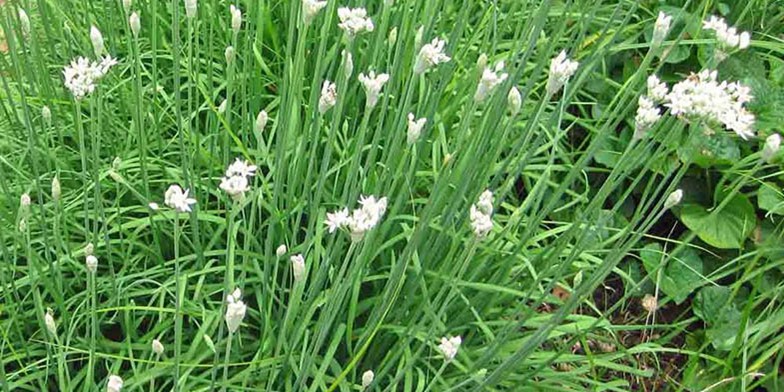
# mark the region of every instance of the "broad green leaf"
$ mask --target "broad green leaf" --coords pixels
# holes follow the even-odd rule
[[[757,194],[758,207],[763,210],[773,214],[784,215],[784,196],[783,191],[778,188],[776,184],[768,182],[761,184]]]
[[[723,209],[710,211],[700,205],[694,204],[684,204],[680,213],[680,219],[687,227],[698,235],[700,239],[712,246],[723,249],[738,249],[742,247],[744,241],[756,226],[756,218],[753,206],[745,195],[735,195]]]
[[[704,168],[708,168],[717,165],[729,165],[739,160],[741,156],[740,150],[737,143],[733,138],[732,134],[720,128],[714,129],[708,129],[706,126],[702,131],[692,130],[685,142],[682,146],[678,148],[678,154],[683,162],[693,162]]]
[[[650,276],[652,281],[656,282],[662,262],[667,261],[659,281],[660,290],[677,303],[681,303],[691,294],[693,290],[702,285],[703,262],[695,250],[688,248],[668,257],[663,252],[660,244],[647,244],[640,252],[640,256],[643,261],[643,265]]]
[[[717,349],[722,350],[727,350],[731,349],[740,326],[741,314],[734,303],[731,300],[732,293],[730,288],[722,286],[710,286],[704,288],[699,291],[695,299],[693,307],[695,315],[702,319],[707,325],[706,336]]]

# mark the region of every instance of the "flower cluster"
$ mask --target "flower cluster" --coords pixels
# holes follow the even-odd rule
[[[422,46],[416,59],[414,67],[414,73],[418,75],[424,73],[430,68],[438,65],[438,64],[447,62],[451,60],[451,58],[444,54],[445,41],[435,38],[431,42]]]
[[[236,288],[232,293],[228,295],[226,300],[227,304],[225,320],[230,333],[233,333],[237,331],[246,314],[247,307],[241,299],[242,294],[240,289]]]
[[[635,126],[634,139],[640,139],[644,136],[646,131],[652,127],[661,117],[661,111],[649,97],[645,96],[640,96],[638,100],[638,106],[637,113],[635,117]]]
[[[753,127],[755,118],[743,105],[752,99],[749,88],[736,82],[731,83],[717,81],[717,71],[704,70],[697,74],[693,74],[673,86],[672,91],[667,94],[665,106],[669,107],[671,115],[684,116],[719,123],[738,134],[741,138],[746,139],[754,135]]]
[[[374,71],[370,71],[368,75],[361,73],[359,74],[358,79],[362,84],[367,96],[366,103],[366,108],[372,108],[377,104],[380,92],[384,85],[389,79],[389,74],[383,73],[376,75]]]
[[[452,361],[455,357],[462,343],[462,339],[459,335],[454,337],[441,337],[440,343],[437,347],[444,357],[444,361],[448,362]]]
[[[196,200],[189,197],[189,189],[184,190],[178,185],[172,185],[166,190],[164,200],[165,204],[179,212],[191,212],[191,205],[195,204]]]
[[[374,29],[374,25],[371,19],[367,17],[367,11],[363,8],[356,8],[352,9],[345,7],[338,8],[338,16],[340,20],[339,28],[343,30],[350,39],[352,39],[358,34],[366,31],[371,33]]]
[[[505,81],[508,77],[507,73],[502,73],[505,65],[503,61],[499,61],[493,69],[488,68],[485,66],[482,72],[482,75],[474,95],[474,101],[478,103],[482,102],[494,91],[497,86]]]
[[[254,176],[257,167],[248,163],[249,162],[237,158],[227,169],[223,178],[221,179],[220,188],[233,198],[235,200],[241,200],[245,193],[250,189],[249,184],[249,177]]]
[[[492,216],[493,212],[493,193],[489,190],[485,190],[480,196],[478,202],[472,205],[470,209],[470,220],[474,233],[477,238],[484,238],[493,228]]]
[[[563,86],[571,77],[576,71],[579,65],[578,61],[569,60],[567,57],[566,51],[562,50],[556,57],[551,60],[546,90],[548,95],[552,95],[559,91]]]
[[[336,84],[329,81],[328,79],[323,82],[321,93],[319,100],[318,109],[321,114],[323,114],[331,108],[334,107],[337,101],[337,97]]]
[[[750,44],[750,34],[747,32],[740,32],[739,34],[735,27],[729,27],[723,18],[712,16],[707,20],[703,22],[703,29],[714,31],[718,42],[720,51],[725,55],[736,48],[741,50],[747,48]]]
[[[327,6],[327,0],[302,0],[303,19],[306,25],[311,23],[320,10]]]
[[[73,60],[70,65],[65,67],[63,72],[65,81],[65,85],[73,95],[75,99],[80,100],[94,91],[96,87],[96,82],[106,75],[111,67],[117,64],[116,60],[109,56],[105,56],[99,61],[91,61],[84,57],[79,57]]]
[[[377,200],[374,196],[360,196],[359,204],[362,206],[354,210],[350,215],[347,208],[327,214],[326,224],[330,233],[334,233],[338,228],[346,228],[349,230],[352,240],[357,241],[361,240],[366,232],[375,227],[380,221],[386,211],[387,205],[387,198],[383,197]]]

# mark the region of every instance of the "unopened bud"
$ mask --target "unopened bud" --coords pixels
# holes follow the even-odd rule
[[[51,308],[48,308],[44,316],[45,326],[47,330],[50,334],[55,335],[57,334],[56,328],[56,324],[53,316],[53,312]]]
[[[85,246],[84,251],[85,255],[89,256],[94,254],[94,247],[93,243],[89,243]]]
[[[219,106],[218,109],[218,113],[222,115],[224,114],[227,108],[227,100],[223,100]]]
[[[164,347],[162,343],[157,339],[154,339],[151,344],[152,350],[156,355],[162,355],[164,351]]]
[[[509,92],[507,97],[509,110],[513,116],[519,113],[521,106],[522,102],[522,98],[520,93],[517,87],[512,87]]]
[[[61,196],[61,185],[58,176],[54,176],[52,180],[51,187],[51,193],[52,199],[56,202],[60,200]]]
[[[85,264],[87,269],[90,273],[94,273],[97,271],[98,263],[98,258],[91,254],[86,257],[86,259]]]
[[[287,248],[285,244],[281,244],[276,250],[276,255],[277,257],[281,257],[285,255],[287,252]]]
[[[479,57],[476,64],[477,69],[480,74],[483,72],[486,67],[488,62],[488,58],[486,54],[482,53]]]
[[[769,162],[771,161],[773,157],[777,154],[780,149],[781,141],[781,137],[778,133],[774,133],[767,137],[761,154],[764,161]]]
[[[120,167],[122,163],[122,161],[120,157],[115,157],[112,162],[112,168],[115,170],[119,170]]]
[[[184,0],[185,7],[186,13],[186,17],[190,19],[195,18],[197,13],[197,0]]]
[[[235,58],[235,50],[233,46],[228,46],[225,50],[224,54],[227,64],[232,64]]]
[[[388,43],[390,47],[394,46],[396,44],[398,33],[397,27],[396,26],[391,29],[391,30],[388,37]]]
[[[348,79],[349,79],[353,73],[353,69],[354,67],[352,54],[343,50],[342,53],[344,60],[344,74],[347,80]]]
[[[22,32],[24,36],[28,36],[30,34],[31,28],[31,24],[28,16],[25,10],[20,8],[18,13],[20,22],[20,27]]]
[[[673,207],[677,205],[681,202],[683,196],[683,192],[681,189],[677,189],[670,194],[665,201],[664,206],[665,210]]]
[[[373,371],[372,370],[368,370],[362,374],[362,386],[363,390],[367,388],[374,380],[375,376]]]
[[[44,123],[47,127],[51,125],[52,115],[50,108],[47,106],[43,106],[41,110],[42,118]]]
[[[266,127],[268,120],[268,115],[266,111],[262,110],[258,113],[255,123],[255,131],[257,134],[261,134],[264,130]]]
[[[240,9],[234,5],[230,5],[231,21],[231,27],[234,33],[238,33],[241,27],[242,19],[242,13]]]
[[[418,30],[416,32],[414,44],[414,46],[418,51],[421,48],[424,31],[424,26],[420,26]]]
[[[93,25],[90,30],[90,38],[93,46],[95,57],[101,57],[105,51],[104,40],[102,34],[98,28]]]
[[[132,6],[132,0],[122,0],[123,9],[127,15],[128,11],[129,13]]]
[[[129,23],[132,33],[134,37],[138,37],[140,30],[141,26],[140,25],[140,19],[137,13],[133,12],[130,16],[129,19]]]
[[[294,281],[297,282],[301,281],[305,276],[305,266],[304,257],[300,254],[291,256],[290,260],[292,264],[292,269],[293,273]]]
[[[652,313],[656,311],[658,307],[658,303],[657,299],[649,294],[647,294],[642,298],[641,303],[642,307],[649,313]]]

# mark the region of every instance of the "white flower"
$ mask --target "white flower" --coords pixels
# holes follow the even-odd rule
[[[735,27],[729,27],[723,18],[712,16],[707,20],[703,22],[703,29],[714,31],[718,44],[718,48],[716,54],[717,59],[720,61],[724,59],[730,51],[737,49],[741,50],[747,48],[750,44],[750,35],[747,31],[739,33]]]
[[[648,77],[647,82],[647,94],[654,102],[659,103],[663,102],[666,98],[669,91],[667,85],[663,82],[661,82],[657,76],[652,74]]]
[[[338,16],[340,20],[339,26],[345,33],[351,39],[358,34],[365,31],[370,32],[374,31],[374,25],[371,19],[367,17],[367,11],[363,8],[356,8],[352,9],[345,7],[338,8]]]
[[[234,5],[230,5],[231,23],[231,27],[234,33],[238,33],[241,27],[242,21],[242,13],[240,9]]]
[[[652,39],[652,45],[655,46],[660,45],[664,40],[669,32],[672,20],[672,16],[669,16],[665,13],[660,11],[655,22],[654,27]]]
[[[773,157],[777,154],[780,148],[781,142],[781,137],[778,133],[774,133],[767,137],[761,154],[763,161],[770,162]]]
[[[290,259],[292,266],[293,277],[295,282],[300,282],[305,276],[305,262],[304,258],[301,254],[297,254],[290,257]]]
[[[302,0],[303,17],[306,25],[311,23],[312,21],[322,8],[323,9],[327,4],[327,0]]]
[[[276,255],[277,257],[281,257],[285,255],[287,252],[287,248],[285,244],[281,244],[276,250]]]
[[[236,200],[240,200],[244,196],[245,192],[250,191],[249,183],[247,178],[242,176],[234,176],[230,177],[223,177],[219,186],[221,190],[225,191],[231,197]]]
[[[370,71],[368,75],[360,73],[357,79],[361,82],[366,93],[366,108],[373,108],[377,103],[380,92],[384,85],[389,79],[389,74],[383,73],[376,75],[374,71]]]
[[[329,233],[333,233],[338,229],[343,227],[348,224],[349,218],[349,212],[347,208],[330,213],[327,213],[326,219],[324,223],[327,225]]]
[[[164,350],[164,346],[163,345],[158,339],[154,339],[151,344],[152,351],[157,355],[159,355],[163,354]]]
[[[476,237],[480,239],[486,237],[493,227],[492,217],[493,211],[493,193],[489,190],[485,190],[480,196],[478,201],[471,206],[469,216],[472,228]]]
[[[61,185],[58,177],[56,176],[52,178],[51,189],[51,195],[53,200],[55,201],[59,201],[61,197]]]
[[[362,386],[363,390],[367,388],[374,380],[375,376],[373,371],[371,370],[366,370],[362,375]]]
[[[332,83],[328,80],[325,80],[322,86],[321,95],[319,100],[318,109],[322,115],[336,104],[337,97],[336,84]]]
[[[347,208],[332,213],[328,213],[325,222],[330,233],[334,233],[338,228],[346,228],[349,230],[352,240],[356,241],[361,240],[366,232],[377,226],[386,211],[387,205],[387,198],[385,197],[378,199],[372,196],[360,196],[359,203],[361,207],[353,210],[350,216]]]
[[[424,118],[416,119],[413,113],[409,113],[408,116],[407,142],[410,144],[414,144],[418,140],[425,125],[428,119]]]
[[[508,108],[510,112],[513,116],[519,113],[522,103],[522,98],[518,88],[513,86],[510,90],[507,96],[507,100]]]
[[[683,192],[682,189],[678,189],[669,194],[665,201],[664,205],[664,209],[669,209],[677,205],[681,202],[683,196]]]
[[[31,24],[28,16],[25,10],[20,8],[18,12],[18,14],[20,22],[20,27],[22,32],[24,36],[28,36],[30,34],[31,28]]]
[[[197,0],[184,0],[184,2],[186,13],[186,17],[190,19],[195,17],[197,13]]]
[[[742,138],[747,139],[755,134],[753,128],[755,119],[754,115],[747,111],[744,105],[752,99],[749,88],[738,83],[717,82],[717,71],[704,70],[697,74],[693,74],[675,85],[667,96],[665,106],[669,107],[671,115],[682,116],[719,123],[732,130]]]
[[[86,256],[86,260],[85,262],[87,270],[91,273],[96,273],[98,264],[98,258],[91,254]]]
[[[90,31],[90,37],[93,47],[96,58],[100,58],[105,52],[104,41],[102,34],[98,28],[94,25],[92,25]]]
[[[159,207],[158,203],[154,202],[150,202],[149,204],[148,202],[148,206],[151,210],[155,211],[159,210],[160,207]]]
[[[567,57],[566,51],[562,50],[556,57],[551,60],[546,90],[548,95],[552,95],[559,91],[563,86],[577,70],[579,63],[576,61],[569,60]]]
[[[474,97],[475,102],[479,103],[484,101],[494,90],[497,86],[505,81],[508,76],[506,73],[500,73],[504,68],[504,61],[499,61],[495,66],[494,70],[485,67],[482,73],[482,75],[476,91]]]
[[[634,139],[641,139],[647,130],[651,128],[661,117],[660,109],[656,107],[652,100],[645,96],[639,96],[637,113],[635,117],[635,126]]]
[[[51,309],[47,309],[44,316],[45,327],[50,334],[55,335],[57,334],[56,328],[56,324]]]
[[[450,61],[450,57],[446,56],[444,52],[445,41],[435,38],[431,42],[422,46],[416,59],[414,69],[414,73],[418,75],[424,73],[430,68],[439,64]]]
[[[184,190],[178,185],[171,185],[165,193],[165,204],[179,212],[191,212],[191,205],[195,204],[196,200],[188,197],[189,189]]]
[[[111,375],[108,380],[107,385],[107,392],[120,392],[123,386],[123,379],[120,377],[116,375]]]
[[[448,362],[452,361],[455,357],[457,353],[462,342],[462,338],[459,336],[454,337],[441,337],[440,343],[437,347],[444,357],[445,361]]]
[[[235,176],[239,176],[250,177],[254,176],[258,166],[253,165],[246,161],[239,158],[236,158],[234,162],[230,164],[225,173],[227,177]]]
[[[262,133],[265,128],[268,121],[268,115],[266,111],[262,110],[258,113],[258,114],[256,118],[255,125],[255,131],[258,133]]]
[[[23,193],[20,198],[20,203],[21,207],[26,208],[30,206],[32,202],[31,199],[31,198],[28,193]]]
[[[237,287],[232,293],[227,296],[227,305],[225,317],[225,320],[230,333],[235,333],[246,315],[247,307],[241,299],[241,290]]]
[[[80,100],[95,90],[95,83],[102,78],[117,61],[109,56],[105,56],[100,62],[94,62],[83,57],[79,57],[73,60],[70,65],[65,67],[63,72],[65,81],[65,85],[70,91],[76,100]]]
[[[235,58],[235,50],[233,46],[227,46],[224,52],[224,56],[227,63],[228,64],[234,63],[233,62]]]
[[[344,59],[344,74],[347,80],[348,80],[353,73],[353,71],[354,67],[352,53],[345,51],[347,50],[343,50],[342,55]]]
[[[140,30],[141,26],[140,25],[140,19],[137,13],[135,12],[134,12],[130,15],[129,20],[129,25],[131,30],[134,37],[138,37]]]

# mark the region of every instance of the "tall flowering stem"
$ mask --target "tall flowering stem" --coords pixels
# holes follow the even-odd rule
[[[179,247],[181,232],[179,217],[179,211],[174,211],[174,251],[175,273],[175,345],[174,354],[175,358],[174,381],[174,391],[179,390],[180,366],[180,362],[182,342],[182,332],[181,289],[181,275],[179,256]]]

